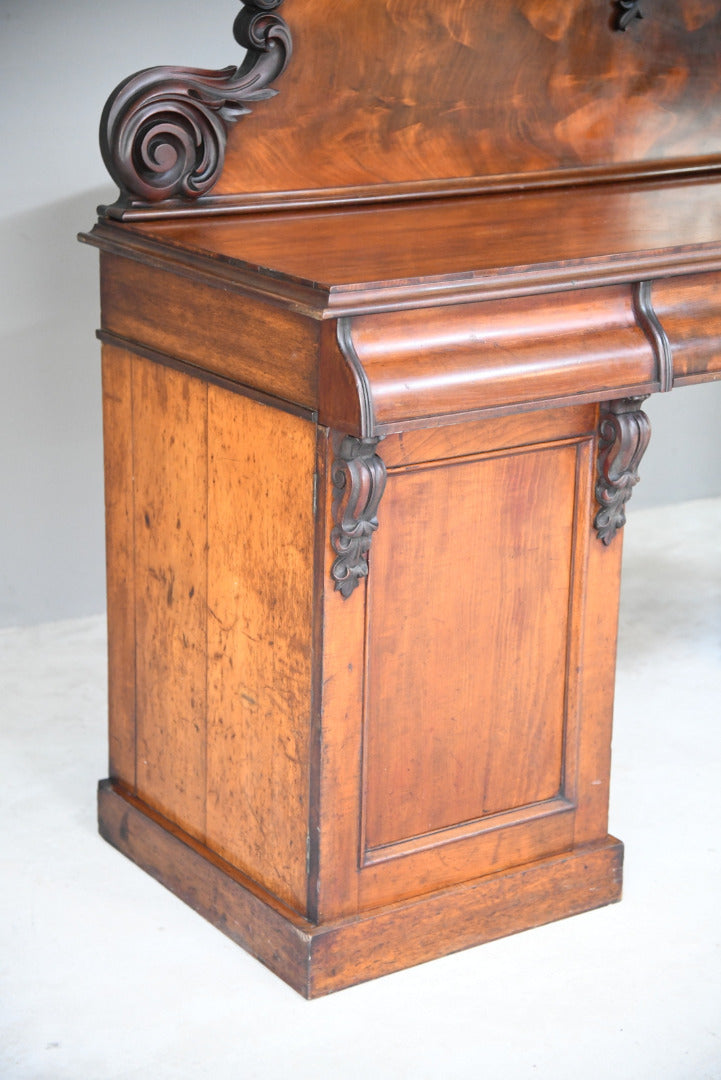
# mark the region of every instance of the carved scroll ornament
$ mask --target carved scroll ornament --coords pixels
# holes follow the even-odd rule
[[[375,451],[380,438],[357,438],[345,436],[332,468],[333,500],[332,510],[334,523],[330,538],[336,557],[331,572],[337,590],[347,599],[368,573],[367,557],[373,534],[378,527],[377,510],[386,484],[386,467]]]
[[[173,67],[154,67],[137,73],[120,84],[108,100],[101,119],[100,144],[105,165],[120,189],[122,201],[135,199],[151,203],[176,197],[197,198],[211,190],[223,169],[228,127],[250,111],[250,104],[273,96],[278,92],[269,86],[284,71],[292,51],[290,32],[284,21],[272,13],[283,0],[248,0],[236,19],[233,30],[236,41],[248,51],[240,66],[216,71]]]
[[[607,546],[626,522],[625,507],[639,478],[638,467],[649,442],[651,432],[650,421],[640,407],[646,397],[635,397],[610,402],[602,406],[599,434],[598,479],[596,485],[596,496],[599,507],[594,523],[600,540]]]
[[[625,31],[630,24],[635,19],[643,19],[643,14],[640,8],[640,0],[617,0],[617,11],[615,27],[620,31]]]

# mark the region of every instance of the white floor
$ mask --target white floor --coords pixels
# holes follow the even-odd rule
[[[635,512],[631,503],[626,548],[615,728],[611,831],[626,841],[625,898],[621,904],[500,941],[310,1003],[306,1002],[96,836],[95,783],[105,772],[104,622],[100,617],[0,633],[1,838],[0,929],[0,1077],[27,1080],[134,1078],[189,1080],[427,1078],[604,1080],[700,1080],[721,1075],[721,499]]]

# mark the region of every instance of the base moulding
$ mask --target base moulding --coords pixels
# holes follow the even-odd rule
[[[98,787],[99,833],[110,843],[308,999],[314,998],[355,984],[514,933],[615,902],[621,898],[623,844],[612,837],[567,852],[334,922],[316,926],[280,903],[208,849],[128,793],[104,779]]]

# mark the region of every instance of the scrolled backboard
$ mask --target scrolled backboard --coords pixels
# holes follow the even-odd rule
[[[187,74],[206,78],[215,131],[222,121],[225,134],[214,172],[199,151],[200,166],[213,182],[198,192],[187,185],[155,199],[123,180],[116,216],[222,211],[421,196],[717,171],[721,166],[721,0],[309,0],[247,0],[236,24],[236,40],[249,49],[246,59],[237,69]],[[139,152],[128,145],[119,152],[107,130],[107,117],[117,118],[117,98],[110,100],[105,115],[104,153],[110,164],[121,151],[133,162]],[[172,99],[188,69],[162,69]],[[171,163],[176,149],[148,139],[160,165]],[[219,59],[232,59],[239,46],[219,44]],[[185,93],[192,101],[203,95],[202,87]]]

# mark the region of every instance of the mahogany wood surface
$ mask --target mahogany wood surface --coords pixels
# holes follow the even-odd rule
[[[112,777],[132,805],[137,829],[165,850],[161,866],[122,836],[106,800],[100,800],[103,833],[222,927],[236,909],[249,928],[233,935],[305,994],[321,993],[489,937],[485,917],[509,888],[512,915],[494,917],[491,937],[618,898],[618,848],[606,840],[621,536],[602,544],[596,533],[600,402],[643,395],[686,379],[719,377],[717,270],[698,271],[716,258],[717,244],[663,246],[630,274],[634,252],[618,253],[619,281],[555,279],[549,264],[529,264],[508,295],[430,305],[424,274],[400,283],[401,303],[383,286],[383,311],[368,305],[338,321],[316,282],[317,309],[274,293],[276,268],[255,266],[255,282],[233,280],[235,261],[157,237],[181,227],[161,223],[148,247],[149,226],[103,226],[103,323],[107,459]],[[388,477],[360,588],[345,601],[335,589],[335,462],[345,436],[374,437]],[[433,925],[472,881],[487,884],[422,947],[402,937],[422,909]],[[192,838],[226,884],[199,891],[185,853]],[[588,845],[602,853],[592,895],[582,882]],[[567,866],[574,897],[552,894],[560,865]],[[371,935],[378,945],[358,967],[358,934]],[[655,236],[680,240],[682,227],[660,222]],[[198,227],[219,237],[220,218]],[[442,257],[440,231],[429,231]]]
[[[155,68],[123,82],[103,114],[103,152],[123,195],[85,239],[101,249],[101,276],[109,630],[110,779],[99,788],[101,834],[307,996],[315,996],[468,946],[619,899],[622,846],[607,834],[616,634],[624,515],[649,435],[643,399],[682,383],[721,378],[721,2],[712,0],[650,0],[639,20],[634,5],[597,1],[491,0],[286,0],[247,0],[235,36],[252,47],[246,65],[217,73]]]
[[[259,889],[257,885],[120,788],[104,780],[98,791],[100,829],[102,836],[272,970],[306,998],[314,998],[416,964],[560,918],[620,900],[623,847],[613,838],[517,868],[509,873],[489,875],[453,888],[370,912],[355,920],[326,921],[322,926],[304,920]]]
[[[136,791],[135,666],[135,571],[133,480],[133,430],[132,357],[118,349],[106,345],[103,353],[102,368],[104,450],[105,458],[105,502],[107,607],[109,638],[108,677],[109,719],[109,776],[123,781],[130,790]]]
[[[365,848],[370,852],[441,831],[462,822],[481,821],[509,810],[554,799],[563,790],[566,665],[575,500],[567,495],[576,487],[577,445],[562,442],[523,450],[460,458],[447,468],[435,462],[391,472],[383,502],[383,528],[374,543],[368,617],[370,626],[365,733],[367,764],[364,788]],[[497,680],[496,673],[533,656],[533,671],[518,671],[516,680]],[[452,529],[432,534],[425,526],[432,512],[453,523]],[[417,605],[417,576],[424,566],[435,567],[434,575],[425,574],[425,604]],[[534,746],[534,755],[518,770],[518,745]],[[467,652],[469,626],[477,627],[472,662]],[[386,717],[396,711],[400,722],[390,731]],[[430,793],[421,803],[416,796],[418,790]],[[576,747],[565,747],[572,758]]]
[[[206,567],[207,505],[197,494],[205,483],[207,451],[206,386],[165,368],[138,361],[133,369],[133,448],[136,644],[136,773],[138,795],[198,838],[205,835],[206,759],[204,741],[207,718],[206,649],[207,571]]]
[[[110,725],[112,734],[111,773],[141,799],[301,911],[306,909],[312,640],[311,635],[314,530],[312,499],[316,436],[314,424],[288,413],[279,429],[275,410],[205,381],[105,345],[106,431],[110,475],[108,487],[109,607],[111,650]],[[283,584],[284,602],[268,604],[279,582]],[[265,423],[269,452],[264,454],[258,440]]]
[[[313,212],[181,223],[100,226],[92,240],[104,249],[103,327],[121,343],[142,345],[309,410],[325,424],[355,434],[402,430],[432,415],[449,423],[489,409],[510,410],[528,405],[640,395],[684,381],[719,377],[717,326],[720,312],[717,288],[721,255],[718,184],[668,182],[650,187],[584,189],[571,193],[550,192],[427,203],[395,208]],[[652,313],[657,298],[672,371],[667,375],[659,348],[637,304],[637,282],[646,282]],[[334,333],[319,335],[313,322],[337,316],[340,311],[352,312],[339,350]],[[434,273],[453,259],[476,269],[451,274]],[[569,228],[545,228],[551,209]],[[379,280],[382,274],[403,272],[407,279]],[[629,215],[626,199],[638,200],[637,213]],[[689,334],[689,321],[704,331]]]
[[[661,276],[721,267],[721,200],[719,182],[706,180],[677,180],[664,182],[606,185],[535,192],[491,194],[482,197],[434,200],[406,204],[233,216],[125,224],[122,228],[105,223],[97,228],[99,242],[151,240],[147,253],[188,260],[197,253],[218,274],[242,270],[266,290],[293,297],[291,286],[303,287],[329,317],[374,308],[454,302],[455,297],[483,299]]]
[[[721,156],[721,111],[718,105],[721,16],[716,0],[659,0],[619,33],[620,5],[609,0],[505,0],[366,0],[361,4],[340,4],[335,0],[287,0],[272,18],[284,20],[282,51],[265,55],[256,81],[260,89],[273,81],[271,100],[244,100],[233,72],[188,72],[193,97],[215,101],[215,116],[226,92],[228,128],[224,167],[216,158],[217,119],[204,131],[204,117],[199,118],[203,142],[198,174],[178,190],[189,196],[199,193],[205,207],[299,204],[308,199],[336,201],[543,184],[719,167]],[[179,155],[177,142],[163,134],[176,117],[183,69],[161,69],[166,96],[159,133],[167,152],[154,155],[161,162]],[[122,140],[112,124],[103,142],[105,160],[112,164],[107,142]],[[153,202],[153,213],[182,212],[182,199],[165,208]],[[145,179],[137,189],[142,197],[156,199],[157,194]],[[237,111],[248,106],[253,111],[236,124]],[[262,9],[278,8],[278,0],[263,0]],[[207,183],[222,171],[210,195]],[[141,138],[134,157],[147,150]],[[234,59],[235,48],[223,54],[227,62]],[[282,72],[291,39],[293,53]],[[106,115],[116,121],[117,104]],[[181,125],[181,148],[188,137]]]
[[[168,356],[216,373],[237,383],[253,385],[260,390],[302,406],[312,406],[317,393],[315,359],[318,334],[314,324],[289,312],[232,300],[222,288],[214,288],[179,274],[170,278],[159,269],[130,259],[109,256],[103,258],[101,266],[101,293],[104,330]]]

